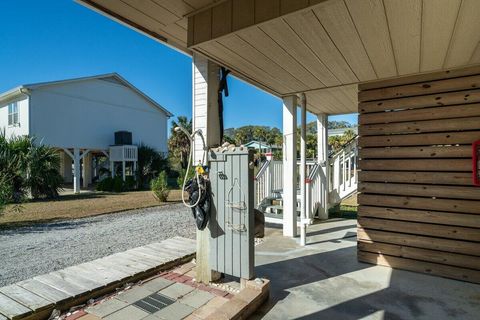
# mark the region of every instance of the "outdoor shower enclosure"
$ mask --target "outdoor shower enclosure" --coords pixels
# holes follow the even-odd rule
[[[253,210],[254,206],[253,185],[253,151],[238,147],[222,151],[218,149],[211,149],[208,155],[212,193],[212,203],[210,224],[209,228],[210,232],[210,265],[213,270],[244,279],[250,279],[254,277],[254,215]]]

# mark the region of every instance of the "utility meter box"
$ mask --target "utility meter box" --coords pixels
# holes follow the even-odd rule
[[[210,265],[213,270],[226,274],[246,279],[252,279],[254,275],[254,213],[253,192],[254,188],[253,151],[246,148],[235,147],[222,151],[222,149],[209,149],[208,157],[210,169],[209,174],[212,192],[212,200],[211,215],[209,224],[210,236]]]

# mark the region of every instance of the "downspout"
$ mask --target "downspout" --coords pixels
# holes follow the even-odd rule
[[[306,243],[307,214],[306,211],[306,163],[306,97],[305,93],[302,93],[300,98],[301,114],[301,139],[300,158],[301,156],[300,165],[300,178],[301,200],[300,225],[300,245],[305,247]]]
[[[31,92],[29,89],[22,87],[19,90],[21,93],[26,95],[27,97],[28,95],[28,136],[31,136],[31,122],[32,124],[31,117]]]

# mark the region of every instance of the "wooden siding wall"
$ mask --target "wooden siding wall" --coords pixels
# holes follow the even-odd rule
[[[359,85],[359,140],[360,152],[358,234],[358,257],[360,261],[473,282],[480,283],[480,187],[473,186],[471,144],[480,138],[480,67]]]
[[[296,11],[301,10],[322,2],[327,0],[225,0],[214,6],[208,8],[193,15],[188,17],[188,33],[187,42],[189,47],[226,35],[232,32],[288,14]]]

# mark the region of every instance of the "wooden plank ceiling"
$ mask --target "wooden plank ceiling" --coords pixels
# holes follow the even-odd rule
[[[187,16],[214,4],[222,0],[75,0],[88,6],[153,37],[163,42],[165,42],[183,51],[187,51]]]
[[[296,0],[225,0],[213,5],[214,0],[78,0],[82,2],[97,4],[167,38],[169,42],[186,51],[196,51],[231,69],[235,75],[278,96],[306,92],[310,111],[334,114],[357,112],[357,84],[369,81],[480,64],[480,1],[476,0]],[[189,28],[189,45],[187,49],[187,28]]]

